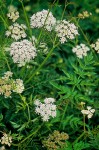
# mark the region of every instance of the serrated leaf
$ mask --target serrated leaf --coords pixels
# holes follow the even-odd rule
[[[82,150],[90,147],[91,146],[87,143],[85,143],[81,141],[77,143],[76,144],[75,142],[73,146],[74,150]]]

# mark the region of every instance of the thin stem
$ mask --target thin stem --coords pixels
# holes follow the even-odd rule
[[[46,62],[51,55],[53,51],[55,48],[55,46],[56,48],[58,44],[54,45],[50,51],[47,56],[41,64],[35,71],[31,76],[26,82],[25,84],[27,84],[30,80],[31,82],[31,80],[35,75],[36,73],[40,71],[40,70]]]
[[[84,125],[84,133],[86,131],[85,126],[85,115],[83,115],[83,119]]]
[[[73,143],[77,143],[87,132],[83,132]]]
[[[44,27],[47,20],[48,16],[50,12],[50,10],[49,10],[46,18],[44,22],[44,24],[40,32],[39,36],[37,40],[37,45],[38,45],[43,32],[43,27]]]
[[[11,71],[11,69],[8,61],[4,52],[3,50],[3,52],[4,58],[8,67],[9,71]]]
[[[62,119],[61,119],[59,128],[61,128],[61,124],[64,118],[68,105],[68,103],[65,107],[62,117]]]
[[[37,40],[37,45],[38,45],[42,35],[43,31],[43,27],[44,27],[48,17],[51,9],[52,9],[52,7],[54,4],[56,0],[55,0],[48,11],[48,13],[44,22],[44,24],[40,32],[39,36]]]
[[[21,2],[24,14],[26,21],[29,31],[30,36],[32,39],[32,30],[31,30],[29,21],[27,15],[26,10],[25,10],[23,2],[20,0],[19,1]]]
[[[42,125],[38,127],[38,129],[37,130],[33,132],[20,142],[21,143],[15,144],[14,143],[11,145],[15,146],[19,146],[21,144],[34,135],[39,131],[43,124],[42,122]]]
[[[5,18],[4,20],[2,16],[0,16],[0,17],[4,24],[5,28],[8,28],[8,26],[6,22],[5,23]]]
[[[85,39],[88,45],[92,51],[97,60],[98,60],[97,55],[96,55],[94,50],[92,48],[88,39],[88,38],[78,23],[75,18],[73,18],[81,32]]]
[[[65,12],[67,5],[66,6],[67,0],[65,0],[65,6],[62,14],[61,21],[63,19]]]
[[[28,122],[32,121],[31,120],[30,114],[30,110],[28,105],[27,103],[28,113],[28,118],[29,116]]]

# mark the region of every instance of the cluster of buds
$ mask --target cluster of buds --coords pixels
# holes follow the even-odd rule
[[[66,140],[70,139],[69,138],[68,134],[63,132],[61,134],[60,132],[55,130],[51,135],[50,133],[47,139],[43,141],[43,146],[47,148],[49,150],[55,150],[63,148],[66,143]]]
[[[20,79],[15,79],[17,80],[12,79],[12,75],[13,73],[9,71],[8,70],[0,80],[0,95],[4,95],[6,97],[4,98],[11,97],[11,93],[14,92],[18,93],[22,93],[24,89],[23,81]]]
[[[89,17],[93,14],[92,13],[87,11],[83,11],[83,12],[78,14],[78,17],[82,19],[84,19]]]
[[[12,137],[9,135],[5,133],[3,133],[3,135],[0,140],[0,143],[3,145],[8,145],[10,148],[12,141]],[[3,146],[2,148],[4,148]]]

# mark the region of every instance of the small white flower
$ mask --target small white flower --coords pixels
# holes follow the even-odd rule
[[[56,111],[52,111],[51,115],[53,118],[56,117]]]
[[[82,112],[81,110],[82,114],[87,115],[88,119],[92,118],[93,114],[95,111],[95,109],[91,109],[92,107],[91,106],[87,106],[87,110],[82,110]]]
[[[55,102],[55,99],[54,98],[46,98],[45,97],[44,102],[47,104]]]
[[[82,112],[81,110],[82,114],[87,115],[89,114],[89,111],[87,110],[82,110]]]
[[[36,107],[35,110],[35,111],[38,115],[41,111],[39,107]]]
[[[91,46],[98,54],[99,52],[99,37],[94,44],[91,44]]]
[[[90,110],[91,110],[92,107],[91,106],[87,106],[87,109]]]
[[[50,119],[48,115],[44,115],[42,119],[44,120],[42,121],[48,121]]]
[[[88,119],[92,118],[93,114],[94,113],[89,113],[87,117],[88,117]]]
[[[88,51],[90,50],[89,47],[88,48],[85,44],[81,44],[79,45],[78,45],[71,50],[75,53],[76,53],[77,57],[79,58],[83,58],[83,56],[86,56]]]
[[[8,72],[5,72],[3,77],[1,78],[7,80],[11,77],[12,77],[13,73],[10,71],[6,71]]]
[[[90,112],[93,113],[95,112],[95,109],[91,109]]]
[[[40,106],[41,103],[40,100],[36,99],[34,103],[36,106]]]

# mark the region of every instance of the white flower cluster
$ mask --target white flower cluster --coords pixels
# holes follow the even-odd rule
[[[78,45],[71,50],[75,53],[76,53],[77,57],[79,58],[83,58],[83,56],[87,56],[87,51],[91,50],[89,49],[90,48],[85,45],[85,44],[82,44]]]
[[[58,21],[56,26],[55,29],[56,32],[58,37],[59,37],[61,43],[67,42],[67,39],[74,39],[76,35],[80,35],[78,33],[78,28],[73,24],[75,23],[70,23],[69,21],[63,20],[62,21]]]
[[[24,87],[23,80],[19,79],[15,79],[17,80],[13,81],[13,92],[20,93],[22,93],[24,91]]]
[[[22,93],[24,89],[24,85],[22,80],[20,79],[15,79],[15,81],[12,77],[12,75],[13,73],[9,71],[8,70],[5,74],[4,72],[4,76],[0,79],[0,95],[4,95],[6,97],[4,98],[11,97],[11,93],[14,92],[18,93]]]
[[[95,109],[91,109],[93,108],[91,106],[87,106],[87,110],[83,110],[81,111],[83,115],[87,115],[88,119],[92,118],[93,114],[95,111]]]
[[[99,37],[96,42],[93,44],[91,44],[91,47],[96,50],[97,53],[99,53]]]
[[[11,146],[12,141],[12,137],[11,136],[6,134],[7,133],[3,133],[3,137],[1,137],[0,142],[1,144],[5,144],[6,145]]]
[[[8,72],[5,72],[3,77],[1,78],[7,80],[11,77],[12,77],[13,73],[10,71],[6,71]]]
[[[50,10],[43,10],[39,12],[37,12],[37,13],[32,15],[30,22],[31,28],[40,28],[44,27],[46,30],[51,31],[55,25],[56,23],[56,19],[51,12],[48,11]]]
[[[1,148],[0,146],[0,150],[6,150],[5,147],[6,146],[2,146]]]
[[[7,15],[10,20],[12,20],[12,22],[15,22],[19,17],[19,12],[17,11],[11,11],[13,12],[9,12]]]
[[[17,41],[18,40],[22,38],[25,38],[27,36],[25,32],[26,28],[27,27],[23,24],[14,23],[13,25],[9,26],[8,30],[6,32],[6,36],[9,37],[9,36]]]
[[[44,101],[44,103],[41,103],[40,100],[36,99],[38,100],[35,100],[35,106],[36,104],[35,112],[40,115],[41,115],[43,121],[47,121],[51,118],[49,117],[54,117],[52,118],[56,117],[56,105],[52,103],[56,102],[55,101],[55,99],[53,98],[45,98]]]
[[[31,42],[27,40],[23,40],[19,42],[14,42],[11,44],[10,55],[11,55],[14,62],[15,63],[17,63],[19,67],[23,66],[28,62],[30,62],[30,60],[34,59],[37,54],[36,55],[36,50],[35,46],[33,46],[32,42]]]

